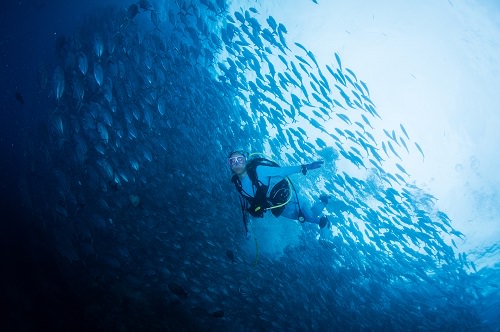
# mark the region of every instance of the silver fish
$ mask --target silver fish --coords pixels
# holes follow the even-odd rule
[[[108,131],[105,125],[101,123],[98,123],[97,125],[97,129],[100,139],[106,143],[108,143],[109,137]]]
[[[87,57],[84,53],[80,53],[78,56],[78,67],[80,71],[85,76],[88,70],[88,62]]]
[[[59,66],[55,69],[53,81],[54,83],[54,90],[55,96],[57,100],[60,100],[64,92],[65,86],[65,77],[63,69]]]
[[[104,46],[103,39],[101,35],[96,33],[94,37],[94,51],[97,57],[100,58],[102,55],[104,50]]]
[[[104,75],[102,66],[98,63],[97,62],[94,66],[94,77],[98,85],[101,86],[103,82],[103,79]]]

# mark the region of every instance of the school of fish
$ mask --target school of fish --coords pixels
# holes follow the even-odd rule
[[[87,316],[95,319],[103,330],[124,327],[130,330],[181,328],[232,331],[408,330],[481,330],[481,323],[472,307],[481,299],[469,275],[476,267],[457,247],[455,242],[463,237],[445,213],[439,210],[436,198],[414,184],[404,166],[406,155],[414,153],[426,157],[418,143],[413,141],[403,124],[393,129],[385,128],[366,83],[345,65],[348,61],[332,50],[331,64],[322,64],[302,42],[287,40],[287,28],[272,16],[263,17],[257,8],[241,8],[232,12],[224,0],[186,0],[155,2],[141,1],[122,8],[109,8],[95,15],[68,37],[54,69],[50,95],[53,106],[44,134],[40,134],[33,172],[45,174],[27,188],[30,207],[45,223],[60,259],[60,269],[78,294],[103,294],[90,301]],[[313,201],[323,194],[348,206],[345,212],[329,211],[332,238],[319,241],[317,225],[303,225],[299,245],[289,247],[277,258],[258,251],[249,256],[240,246],[245,240],[237,196],[226,163],[227,154],[237,146],[264,153],[284,166],[324,159],[325,167],[293,180]]]

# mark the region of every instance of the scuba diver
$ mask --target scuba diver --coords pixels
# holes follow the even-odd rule
[[[323,160],[301,165],[281,167],[276,163],[265,158],[259,157],[249,159],[248,152],[236,150],[230,153],[228,157],[228,163],[233,175],[231,180],[240,194],[240,201],[246,234],[248,237],[248,214],[254,217],[262,218],[265,212],[270,211],[276,217],[283,216],[290,219],[318,224],[320,228],[324,228],[328,223],[328,218],[321,212],[328,203],[328,197],[324,194],[318,203],[309,208],[302,209],[297,193],[292,183],[287,177],[292,174],[301,173],[306,175],[307,171],[316,169],[322,166]]]

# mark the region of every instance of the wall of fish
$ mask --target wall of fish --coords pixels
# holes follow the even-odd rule
[[[46,133],[37,139],[37,170],[47,175],[31,182],[26,196],[34,215],[43,223],[59,256],[59,266],[76,291],[89,302],[84,315],[97,321],[101,328],[158,329],[185,327],[213,330],[404,330],[413,325],[418,330],[466,330],[481,326],[474,308],[481,300],[468,273],[476,269],[463,253],[458,253],[455,242],[463,235],[452,227],[452,221],[438,207],[436,198],[414,185],[404,166],[405,155],[415,153],[426,157],[417,142],[413,142],[402,123],[398,129],[385,128],[366,84],[333,49],[331,63],[321,64],[302,41],[287,40],[287,28],[271,16],[264,17],[256,8],[241,8],[232,12],[223,0],[136,2],[126,8],[106,8],[58,43],[58,63],[54,70],[50,95],[53,105]],[[289,247],[278,257],[259,255],[257,242],[255,256],[244,255],[241,243],[245,241],[238,200],[226,164],[227,153],[234,147],[246,147],[252,152],[262,152],[286,166],[321,159],[327,161],[324,168],[293,180],[312,201],[324,194],[348,207],[345,211],[330,211],[333,237],[328,241],[317,241],[317,228],[304,226],[299,245]]]

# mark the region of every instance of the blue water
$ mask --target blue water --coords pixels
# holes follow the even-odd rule
[[[296,26],[287,26],[275,14],[259,10],[259,4],[241,3],[230,7],[222,1],[115,2],[79,4],[35,1],[1,4],[2,98],[0,143],[2,158],[2,288],[7,330],[206,331],[496,331],[500,328],[498,282],[498,245],[478,246],[466,251],[460,245],[468,236],[439,205],[439,196],[418,185],[404,161],[410,158],[424,160],[429,154],[409,132],[403,119],[385,119],[371,93],[372,87],[339,51],[331,48],[329,61],[311,51],[305,41],[294,39]],[[344,212],[332,205],[325,210],[332,224],[321,231],[316,225],[269,217],[253,221],[251,237],[245,237],[236,193],[226,163],[227,154],[236,147],[262,153],[286,166],[324,159],[323,168],[290,178],[311,204],[323,194],[350,207]],[[487,257],[489,264],[477,264]]]

